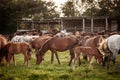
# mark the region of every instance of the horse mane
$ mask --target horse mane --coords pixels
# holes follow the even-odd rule
[[[94,44],[96,49],[100,55],[102,55],[100,51],[99,51],[97,47],[98,47],[97,43],[98,45],[97,39],[103,36],[101,35],[97,36],[95,36],[94,39]]]
[[[97,39],[103,38],[102,35],[97,35],[99,36],[95,36],[94,39],[95,47],[99,46],[97,45],[99,40]]]
[[[51,38],[45,41],[43,45],[41,47],[39,51],[42,51],[43,53],[43,50],[46,45],[47,43],[48,45],[48,42],[53,40],[54,39],[58,37],[54,37],[52,38]]]

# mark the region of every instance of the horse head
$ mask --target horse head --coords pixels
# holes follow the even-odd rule
[[[43,59],[44,61],[43,57],[42,52],[41,50],[37,52],[36,57],[36,64],[40,64],[42,61]]]
[[[97,63],[101,65],[103,64],[103,56],[101,55],[100,54],[98,58],[97,56]]]

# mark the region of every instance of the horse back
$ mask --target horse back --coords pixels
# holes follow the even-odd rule
[[[31,50],[31,48],[29,44],[25,42],[9,42],[5,47],[4,51],[6,51],[6,52],[11,54],[24,53],[28,50]]]
[[[120,35],[113,35],[107,38],[107,44],[109,45],[107,45],[110,50],[110,51],[115,52],[113,51],[118,51],[115,53],[118,53],[120,49]]]
[[[77,40],[73,38],[69,37],[55,37],[51,39],[46,43],[48,44],[50,48],[55,49],[59,51],[63,51],[69,49],[70,48],[77,43]]]

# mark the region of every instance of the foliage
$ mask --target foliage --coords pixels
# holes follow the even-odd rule
[[[80,15],[79,11],[78,11],[76,6],[75,6],[74,2],[70,1],[67,1],[66,3],[62,5],[61,10],[62,8],[62,13],[63,13],[65,17],[75,17]]]
[[[17,20],[23,18],[31,18],[39,20],[41,19],[52,18],[58,18],[59,16],[58,12],[55,10],[56,6],[55,6],[54,2],[48,2],[40,0],[0,0],[0,33],[6,33],[4,32],[8,33],[16,31]]]
[[[120,0],[98,0],[98,1],[93,0],[93,2],[91,3],[90,0],[85,0],[85,1],[83,0],[84,5],[86,3],[90,4],[88,5],[89,7],[87,9],[84,13],[83,15],[86,15],[87,14],[88,16],[112,16],[112,17],[117,17],[120,16]],[[89,5],[91,5],[90,7]],[[94,14],[95,13],[95,14]]]

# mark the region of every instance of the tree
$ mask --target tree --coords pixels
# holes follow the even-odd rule
[[[16,24],[18,19],[27,18],[31,18],[39,20],[42,19],[50,18],[54,18],[59,17],[59,15],[55,9],[56,7],[53,2],[48,2],[40,0],[0,0],[0,33],[8,33],[15,32],[16,30],[16,28],[17,24]],[[36,16],[37,15],[39,16]]]
[[[108,16],[113,17],[117,19],[118,27],[119,32],[120,30],[120,0],[99,0],[95,3],[98,4],[95,6],[91,6],[88,8],[87,9],[83,14],[83,15],[96,16]],[[88,3],[90,1],[92,0],[84,0]],[[88,4],[92,5],[91,4],[93,5],[93,2],[95,2],[95,0],[91,3]],[[89,14],[92,13],[94,14]]]
[[[57,6],[56,7],[54,2],[44,2],[44,4],[43,3],[39,3],[39,5],[43,5],[44,6],[38,6],[36,9],[36,11],[38,12],[34,13],[34,20],[40,19],[38,20],[43,19],[48,19],[59,18],[60,14],[59,16],[59,13],[55,10]]]
[[[62,5],[61,10],[62,8],[62,13],[63,13],[65,17],[73,17],[81,15],[80,14],[78,10],[77,11],[77,6],[76,8],[74,2],[70,1],[67,1],[66,3]]]

